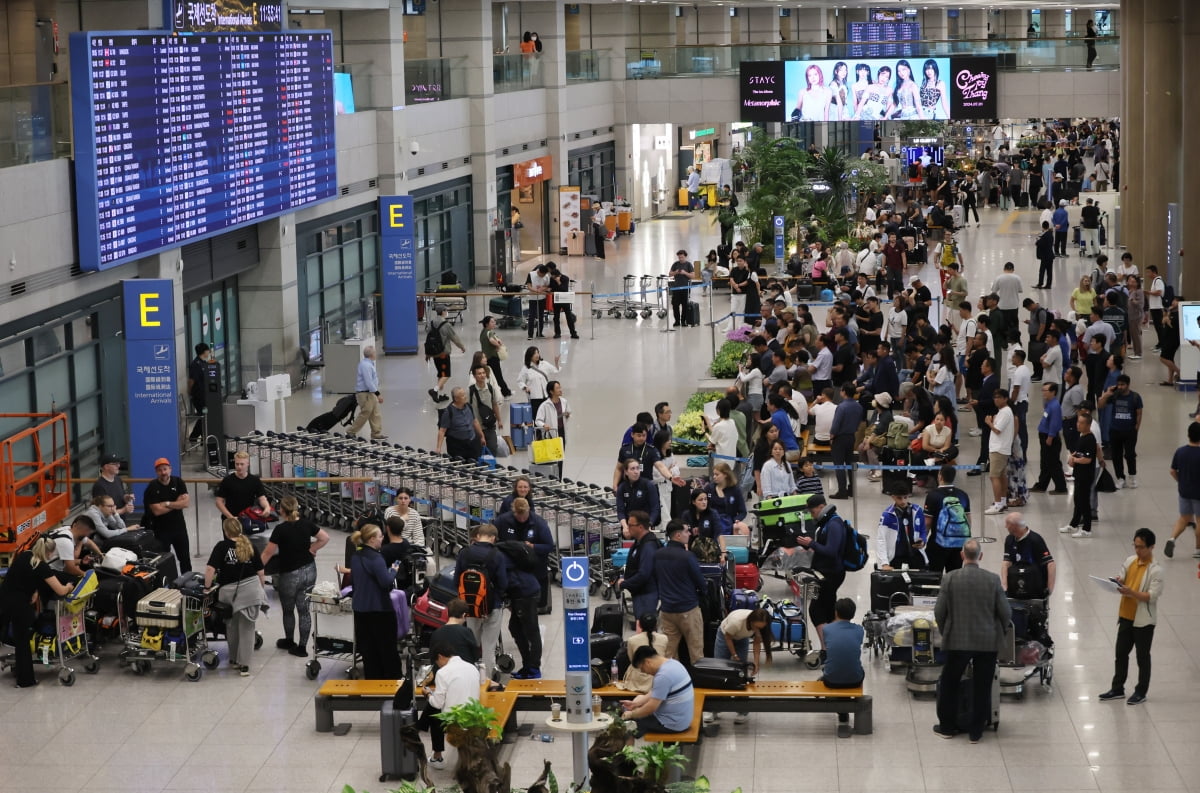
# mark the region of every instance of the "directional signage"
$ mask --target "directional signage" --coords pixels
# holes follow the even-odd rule
[[[784,251],[785,243],[785,218],[782,216],[774,216],[774,220],[773,225],[775,237],[775,258],[777,264],[782,263],[785,257]]]
[[[418,329],[416,313],[415,238],[416,227],[411,196],[381,196],[379,200],[382,225],[381,234],[381,249],[382,297],[384,315],[383,326],[383,350],[389,354],[416,354],[418,342]]]

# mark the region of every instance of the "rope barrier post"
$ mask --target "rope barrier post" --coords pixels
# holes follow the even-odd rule
[[[858,501],[859,487],[857,478],[858,472],[858,462],[852,462],[849,464],[848,481],[851,491],[851,496],[853,519],[853,523],[856,529],[860,526],[858,510]]]
[[[717,347],[716,338],[717,329],[714,321],[713,310],[713,295],[710,287],[708,306],[710,334],[710,338],[712,351],[712,357],[715,359]]]
[[[656,300],[661,307],[664,291],[669,295],[668,300],[668,304],[673,297],[670,293],[678,287],[668,286],[663,286],[661,281],[658,281],[655,290]],[[672,333],[676,331],[672,325],[671,318],[669,315],[664,322],[664,326],[659,333]],[[683,289],[682,286],[677,289]]]
[[[589,311],[590,319],[590,336],[591,340],[595,341],[595,320],[596,316],[595,303],[595,281],[589,283],[589,288],[591,292],[589,305],[591,310]]]

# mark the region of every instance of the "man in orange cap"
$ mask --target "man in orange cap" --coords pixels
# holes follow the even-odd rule
[[[156,537],[163,546],[172,548],[177,558],[178,570],[182,573],[191,571],[190,550],[184,511],[190,507],[190,498],[185,484],[181,478],[172,475],[172,467],[168,458],[158,458],[154,464],[156,479],[147,485],[143,499],[147,519]]]

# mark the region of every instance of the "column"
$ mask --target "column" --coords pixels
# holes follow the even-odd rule
[[[342,43],[346,62],[364,64],[366,81],[359,81],[356,89],[365,82],[370,91],[370,107],[376,108],[376,145],[380,193],[386,195],[400,194],[407,191],[402,179],[411,159],[404,113],[405,97],[405,58],[403,0],[390,0],[390,8],[370,11],[347,11],[342,13]]]
[[[946,10],[941,8],[927,10],[922,12],[922,36],[927,40],[935,41],[948,39],[948,22]]]
[[[960,35],[966,39],[985,39],[987,32],[987,13],[985,9],[964,8],[960,10]]]
[[[268,374],[288,372],[296,383],[299,373],[299,343],[297,267],[294,215],[288,214],[258,224],[259,265],[238,276],[241,365],[240,379],[243,383]]]
[[[530,21],[531,30],[537,30],[545,45],[540,66],[545,88],[546,128],[547,148],[552,160],[551,197],[552,205],[555,209],[551,211],[551,231],[548,242],[547,252],[553,255],[559,251],[557,188],[568,183],[568,157],[569,143],[566,135],[575,128],[571,120],[567,95],[565,51],[562,45],[565,40],[565,16],[562,2],[525,2],[522,7],[522,18]]]
[[[1123,108],[1121,122],[1119,207],[1121,212],[1118,243],[1138,257],[1143,253],[1142,239],[1145,162],[1143,148],[1147,136],[1144,129],[1145,119],[1145,95],[1143,63],[1145,9],[1142,0],[1123,0],[1122,5],[1124,24],[1120,41]]]
[[[1182,200],[1182,167],[1183,75],[1181,23],[1182,19],[1182,0],[1147,0],[1144,4],[1144,57],[1145,123],[1149,122],[1143,148],[1145,180],[1143,186],[1145,196],[1142,223],[1143,234],[1141,256],[1134,262],[1159,264],[1161,272],[1167,258],[1165,232],[1166,204]]]
[[[794,21],[794,40],[803,43],[822,43],[826,42],[825,10],[821,8],[811,8],[807,6],[793,9],[792,14]]]
[[[1200,237],[1200,199],[1193,190],[1200,182],[1200,156],[1193,146],[1184,146],[1182,151],[1183,163],[1183,184],[1191,189],[1182,190],[1182,246],[1193,248],[1191,256],[1181,256],[1182,281],[1181,292],[1186,296],[1200,293]],[[1195,125],[1200,124],[1200,110],[1195,101],[1182,101],[1182,97],[1200,97],[1200,75],[1193,70],[1186,70],[1183,75],[1184,85],[1181,101],[1183,108],[1183,125],[1192,125],[1184,128],[1197,129]],[[1194,3],[1184,3],[1183,52],[1200,52],[1200,7]]]
[[[732,27],[728,7],[704,5],[700,7],[697,17],[697,38],[687,43],[697,43],[703,45],[723,45],[732,43],[731,33]],[[695,14],[690,8],[686,13]],[[746,8],[744,6],[741,13],[745,13]]]

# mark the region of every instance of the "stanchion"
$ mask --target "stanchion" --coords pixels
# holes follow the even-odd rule
[[[590,328],[590,336],[591,340],[595,341],[595,320],[596,316],[595,305],[595,284],[594,281],[589,284],[591,294],[589,297],[589,304]]]

